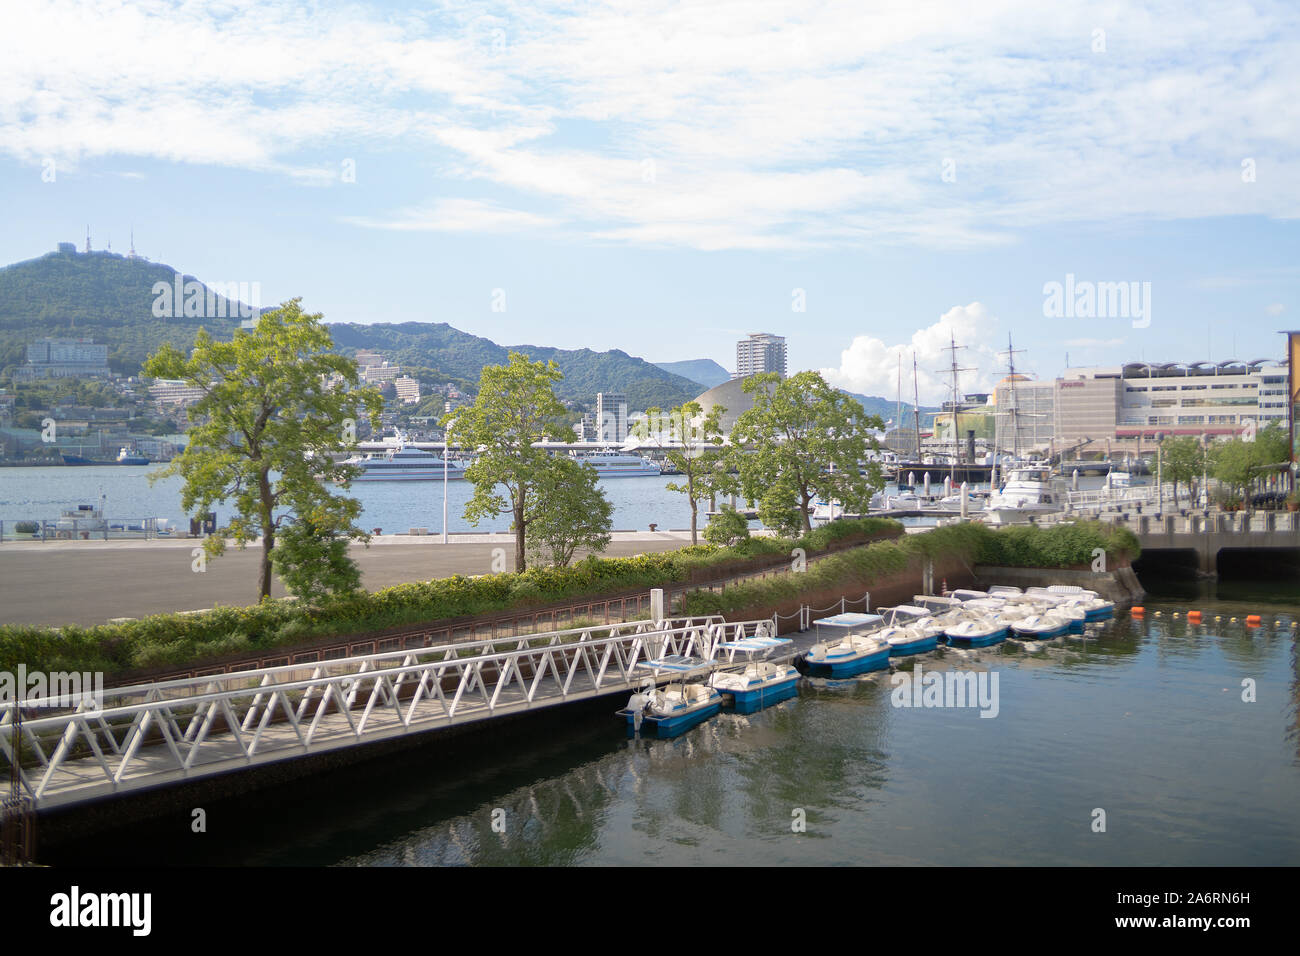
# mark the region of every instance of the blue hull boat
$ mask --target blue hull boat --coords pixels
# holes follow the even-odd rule
[[[822,660],[809,660],[805,654],[795,658],[794,664],[801,672],[814,677],[846,678],[877,670],[889,668],[890,648],[886,648],[865,654],[851,655],[840,655],[828,654],[827,658]]]
[[[950,644],[960,647],[984,647],[993,645],[1004,641],[1008,635],[1008,629],[1004,628],[986,636],[974,637],[967,637],[955,636],[950,633],[945,634]]]

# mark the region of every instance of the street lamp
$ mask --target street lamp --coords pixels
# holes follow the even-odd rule
[[[448,544],[448,497],[449,475],[449,440],[451,428],[450,422],[444,427],[444,451],[443,455],[444,465],[444,487],[442,544]]]

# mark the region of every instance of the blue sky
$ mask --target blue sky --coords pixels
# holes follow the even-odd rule
[[[656,361],[709,357],[731,368],[736,337],[754,330],[787,335],[791,368],[815,368],[849,389],[893,397],[898,354],[918,353],[923,401],[937,401],[949,333],[965,346],[966,390],[988,387],[1009,331],[1029,368],[1046,377],[1070,365],[1282,356],[1280,329],[1300,326],[1300,112],[1296,6],[1269,2],[1079,4],[858,2],[381,4],[32,1],[11,12],[0,40],[0,262],[34,258],[64,239],[125,252],[133,226],[137,252],[212,281],[260,282],[263,305],[297,295],[331,321],[441,321],[500,342],[623,350]],[[1149,326],[1123,316],[1045,317],[1045,283],[1150,283]]]

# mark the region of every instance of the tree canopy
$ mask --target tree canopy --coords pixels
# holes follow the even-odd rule
[[[557,422],[566,411],[554,394],[553,385],[563,376],[554,362],[532,362],[527,355],[511,351],[506,364],[483,367],[475,402],[445,415],[440,423],[449,430],[450,439],[465,447],[476,449],[474,462],[465,474],[475,488],[464,514],[475,525],[485,517],[510,513],[516,540],[515,569],[522,572],[527,566],[527,532],[546,503],[539,490],[550,478],[547,451],[532,446],[543,439],[573,440],[572,431]]]
[[[254,329],[236,331],[231,341],[217,341],[201,328],[190,356],[167,344],[145,362],[148,376],[180,380],[203,390],[203,397],[189,409],[189,441],[183,453],[153,477],[179,473],[185,480],[181,501],[188,514],[205,514],[215,503],[233,500],[236,511],[228,530],[240,548],[260,536],[262,547],[258,592],[263,599],[270,596],[273,559],[294,592],[313,596],[320,588],[351,590],[357,581],[341,538],[369,539],[354,523],[362,508],[357,500],[330,492],[327,481],[346,481],[355,471],[334,463],[332,456],[354,447],[355,420],[366,415],[377,428],[381,401],[374,389],[360,388],[354,361],[330,352],[332,342],[319,314],[304,314],[297,298],[261,315]],[[276,530],[287,521],[295,522],[288,548],[276,555]],[[223,552],[226,538],[217,535],[204,541],[209,556]],[[332,375],[340,377],[345,387],[327,384]]]
[[[858,401],[829,385],[817,372],[805,371],[785,379],[773,372],[746,378],[742,388],[754,398],[753,408],[741,414],[731,435],[733,446],[744,451],[739,456],[740,478],[746,497],[759,502],[759,515],[764,524],[784,532],[811,530],[810,508],[818,498],[839,501],[847,510],[866,511],[872,494],[885,486],[878,464],[866,461],[868,452],[878,447],[872,431],[884,428],[881,418],[867,414]]]

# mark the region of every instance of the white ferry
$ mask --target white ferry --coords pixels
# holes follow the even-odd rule
[[[999,490],[991,494],[984,510],[988,522],[997,525],[1026,521],[1030,518],[1064,511],[1067,498],[1065,481],[1052,477],[1050,467],[1044,464],[1017,468],[1011,471],[1005,485]]]
[[[352,481],[435,481],[463,479],[470,463],[456,460],[445,461],[442,457],[421,449],[399,446],[389,451],[346,459],[343,463],[360,468],[362,472]]]
[[[600,478],[620,477],[655,476],[661,475],[661,467],[658,463],[646,457],[610,451],[579,454],[573,457],[581,464],[592,464]]]

